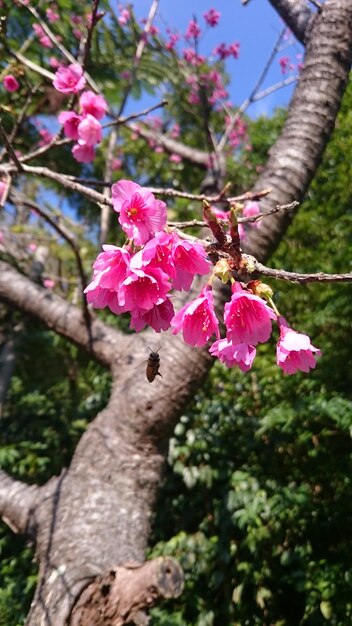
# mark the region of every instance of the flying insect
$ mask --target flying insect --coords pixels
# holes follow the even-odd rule
[[[151,383],[155,380],[156,376],[163,377],[159,371],[160,363],[160,358],[159,353],[160,347],[157,351],[153,351],[149,346],[150,354],[147,362],[146,371],[146,376],[147,380]]]

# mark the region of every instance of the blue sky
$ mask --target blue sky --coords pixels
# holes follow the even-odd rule
[[[218,26],[214,28],[208,28],[201,42],[199,52],[204,55],[208,55],[218,43],[223,42],[229,44],[235,41],[240,41],[240,55],[238,60],[230,59],[227,63],[227,68],[231,78],[230,96],[233,103],[239,105],[246,98],[256,82],[283,26],[282,21],[267,0],[252,0],[245,6],[238,0],[167,0],[160,0],[157,18],[154,23],[159,27],[163,22],[184,33],[191,18],[196,15],[200,26],[204,27],[203,13],[213,7],[221,13],[221,18]],[[248,112],[252,117],[262,113],[269,114],[276,106],[288,104],[292,94],[293,86],[283,88],[252,106]],[[296,55],[302,52],[302,47],[291,37],[291,46],[286,40],[285,47],[274,62],[273,66],[263,86],[268,86],[282,80],[283,76],[281,72],[278,60],[280,56],[289,56],[292,62],[297,62]],[[146,0],[135,0],[133,3],[135,12],[138,18],[147,17],[151,2]]]

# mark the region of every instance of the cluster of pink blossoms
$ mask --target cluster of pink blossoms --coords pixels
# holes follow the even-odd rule
[[[215,334],[216,340],[210,347],[210,353],[229,367],[237,366],[243,371],[248,371],[251,367],[256,354],[256,346],[270,339],[273,319],[279,325],[280,337],[277,346],[277,363],[284,373],[291,374],[299,370],[307,372],[316,365],[315,356],[320,356],[320,351],[312,345],[308,336],[296,332],[289,327],[285,319],[276,313],[264,299],[256,294],[253,285],[243,286],[238,282],[233,282],[231,300],[224,305],[225,338],[220,338],[219,323],[214,307],[212,288],[209,283],[205,285],[196,299],[186,304],[175,314],[171,297],[172,289],[189,291],[195,274],[204,275],[209,273],[211,265],[202,244],[181,239],[176,231],[166,231],[166,203],[156,199],[150,191],[131,181],[122,180],[112,186],[113,209],[119,214],[119,223],[130,240],[126,246],[105,245],[93,265],[94,272],[92,281],[85,290],[88,302],[98,309],[107,307],[115,314],[129,312],[131,316],[130,327],[137,331],[149,326],[159,333],[171,328],[174,335],[182,331],[184,342],[195,347],[203,347]]]
[[[99,122],[105,115],[108,107],[106,100],[101,96],[91,91],[84,91],[79,99],[80,114],[73,111],[64,111],[59,114],[58,120],[63,126],[65,136],[77,142],[72,149],[72,153],[75,159],[79,162],[90,162],[94,160],[95,154],[95,147],[102,139],[102,128]],[[72,93],[76,94],[84,88],[85,84],[82,68],[78,65],[73,64],[66,68],[62,67],[57,71],[53,83],[56,89],[62,93],[68,94]]]
[[[3,80],[3,85],[6,91],[10,93],[17,91],[19,89],[20,85],[16,78],[11,74],[6,75]]]
[[[123,248],[110,245],[103,246],[103,252],[99,254],[93,266],[94,270],[93,279],[85,290],[88,302],[97,308],[108,308],[116,314],[127,312],[131,313],[131,328],[140,331],[148,324],[157,332],[169,329],[175,314],[170,296],[172,289],[189,291],[195,274],[209,274],[210,265],[202,245],[182,240],[175,232],[165,232],[167,214],[165,203],[156,199],[151,192],[133,182],[122,180],[112,186],[112,198],[114,210],[119,213],[119,223],[131,242]]]

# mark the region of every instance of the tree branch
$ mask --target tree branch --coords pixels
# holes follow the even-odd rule
[[[304,45],[306,41],[308,31],[314,15],[310,10],[304,0],[269,0],[270,3],[279,14],[288,27],[299,41]]]
[[[0,514],[4,522],[16,533],[31,533],[33,530],[33,520],[32,516],[36,505],[38,494],[41,490],[36,486],[31,486],[16,480],[7,475],[4,471],[0,470]]]
[[[90,333],[86,325],[82,311],[59,296],[37,285],[4,262],[0,262],[0,299],[41,321],[49,328],[68,339],[90,354],[97,360],[105,365],[110,366],[114,358],[124,351],[128,342],[127,337],[96,318],[91,321]]]

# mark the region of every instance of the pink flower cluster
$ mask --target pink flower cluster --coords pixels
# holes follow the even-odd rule
[[[208,274],[210,265],[202,245],[182,240],[175,232],[165,232],[166,222],[166,204],[156,199],[150,191],[131,181],[122,180],[112,186],[112,198],[114,210],[119,214],[119,223],[131,242],[123,248],[110,245],[103,246],[103,252],[99,254],[93,266],[94,270],[92,281],[85,290],[88,302],[98,309],[108,307],[114,313],[130,312],[131,316],[131,328],[140,331],[148,324],[157,332],[169,329],[174,317],[174,309],[170,298],[171,290],[189,290],[196,274]]]
[[[315,358],[321,352],[312,345],[308,336],[296,332],[289,327],[285,319],[277,314],[257,292],[258,280],[243,286],[238,282],[233,282],[231,299],[224,305],[225,338],[220,338],[219,323],[215,309],[212,289],[209,283],[205,285],[196,299],[186,304],[175,314],[171,297],[171,289],[189,291],[196,274],[207,275],[211,269],[203,245],[180,238],[176,231],[168,231],[166,227],[166,205],[148,190],[131,181],[122,180],[112,186],[113,209],[119,214],[118,220],[129,240],[126,246],[105,245],[93,265],[93,279],[85,290],[88,302],[98,309],[107,307],[114,313],[119,314],[127,312],[131,315],[130,327],[137,331],[149,326],[158,332],[171,328],[173,335],[182,332],[184,342],[195,347],[202,347],[215,335],[216,339],[209,351],[228,367],[238,366],[244,373],[251,368],[256,354],[256,346],[269,340],[272,330],[272,320],[278,323],[280,336],[277,346],[277,363],[284,373],[291,374],[300,371],[307,372],[317,364]],[[247,215],[256,215],[259,208],[255,203],[247,203]]]
[[[102,138],[102,128],[99,122],[104,116],[107,110],[107,103],[103,97],[91,91],[85,91],[80,96],[79,100],[80,114],[73,111],[64,111],[59,114],[58,120],[63,126],[65,136],[77,142],[72,149],[72,153],[76,161],[81,162],[90,162],[94,160],[95,154],[94,146],[100,142]]]
[[[51,40],[45,32],[43,28],[40,24],[33,24],[33,29],[39,40],[39,42],[43,47],[48,48],[48,49],[53,48],[53,44]]]

